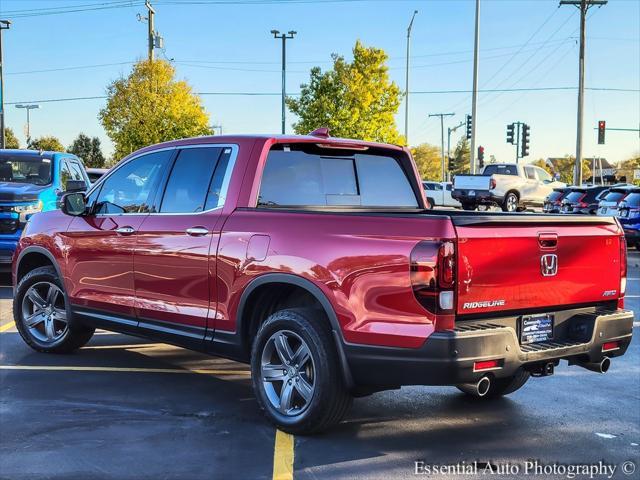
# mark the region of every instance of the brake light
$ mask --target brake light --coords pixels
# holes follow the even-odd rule
[[[497,184],[495,179],[493,178],[491,178],[490,181],[490,190],[492,190],[496,188]]]
[[[455,243],[451,241],[432,242],[428,241],[422,241],[415,246],[411,253],[410,259],[411,263],[410,268],[411,282],[415,297],[426,310],[434,314],[453,314],[455,295],[454,289],[455,283]]]
[[[618,307],[623,309],[624,305],[624,298],[626,290],[627,264],[627,250],[626,241],[624,236],[619,236],[620,248],[620,297],[618,301]]]

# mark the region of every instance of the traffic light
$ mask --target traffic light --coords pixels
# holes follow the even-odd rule
[[[606,121],[602,120],[598,122],[598,144],[605,144]]]
[[[470,115],[466,115],[466,136],[467,140],[470,140],[472,136],[472,116]]]
[[[521,157],[524,157],[529,155],[529,146],[530,128],[531,127],[526,124],[522,124],[521,150]]]
[[[484,148],[483,146],[479,146],[477,152],[477,156],[480,169],[484,167]]]
[[[507,125],[507,143],[514,144],[515,134],[515,124],[511,124]]]

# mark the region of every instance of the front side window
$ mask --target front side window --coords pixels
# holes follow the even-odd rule
[[[414,191],[398,160],[390,156],[360,153],[345,150],[329,151],[315,147],[301,147],[297,150],[279,147],[269,153],[263,174],[258,202],[259,206],[350,206],[373,207],[404,207],[417,208],[418,204]]]
[[[102,184],[95,205],[94,211],[98,214],[148,213],[154,210],[151,205],[162,171],[172,154],[171,150],[146,154],[129,161],[114,171]]]
[[[525,172],[527,179],[536,180],[535,170],[533,168],[529,167],[525,167]]]
[[[552,178],[550,174],[546,171],[545,170],[540,168],[536,168],[536,170],[539,180],[545,182],[551,182]]]
[[[7,182],[38,185],[43,186],[51,183],[52,175],[52,160],[49,158],[45,158],[38,155],[29,156],[25,155],[0,154],[0,182]]]
[[[169,177],[161,205],[160,212],[169,213],[196,213],[204,210],[211,179],[219,159],[221,148],[189,148],[180,150]]]
[[[67,184],[68,180],[85,181],[85,180],[78,166],[73,162],[65,160],[61,163],[60,178],[61,185],[63,190],[67,190]]]

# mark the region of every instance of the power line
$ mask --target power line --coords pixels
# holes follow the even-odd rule
[[[5,102],[8,105],[12,105],[24,103],[46,103],[76,101],[106,99],[106,95],[92,96],[69,97]],[[479,93],[504,92],[547,91],[558,91],[577,90],[577,87],[563,86],[558,87],[544,87],[522,88],[500,89],[480,89]],[[195,95],[208,96],[282,96],[281,92],[239,92],[199,92]],[[426,91],[412,91],[411,94],[416,95],[447,94],[453,94],[470,93],[472,90],[430,90]],[[585,90],[626,93],[640,93],[640,89],[619,88],[611,87],[589,87]],[[300,93],[288,93],[287,96],[299,96]]]

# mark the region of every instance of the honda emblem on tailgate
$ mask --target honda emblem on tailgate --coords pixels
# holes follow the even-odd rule
[[[541,272],[543,276],[554,276],[557,274],[558,266],[558,259],[556,254],[546,254],[541,257]]]

